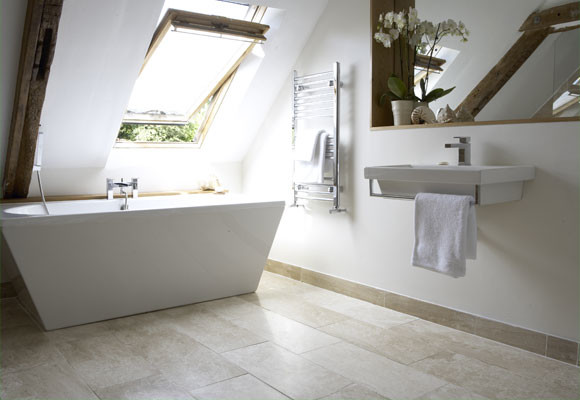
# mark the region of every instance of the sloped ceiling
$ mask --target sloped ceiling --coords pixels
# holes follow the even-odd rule
[[[41,120],[41,129],[45,134],[43,158],[45,168],[101,168],[105,166],[115,140],[120,123],[163,5],[163,0],[65,0],[59,30],[59,36]],[[268,15],[271,30],[266,44],[243,64],[234,84],[202,149],[196,151],[218,162],[242,161],[273,100],[279,91],[326,5],[327,0],[264,0],[259,3],[273,9]]]
[[[268,41],[246,60],[239,70],[227,99],[224,103],[202,149],[213,162],[235,162],[243,160],[282,86],[291,84],[287,79],[299,55],[310,37],[328,2],[327,0],[262,0],[260,3],[269,7],[264,23],[270,25],[270,30],[267,34]]]
[[[45,146],[43,154],[44,167],[52,168],[95,167],[104,166],[114,139],[112,132],[117,131],[132,88],[156,25],[164,0],[66,0],[64,3],[56,49],[41,119],[41,129],[45,134]]]

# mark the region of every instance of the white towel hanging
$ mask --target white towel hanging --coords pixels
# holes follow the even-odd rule
[[[320,136],[326,130],[305,130],[296,136],[295,147],[293,155],[295,161],[312,161],[315,156]]]
[[[318,139],[315,144],[314,156],[311,161],[295,161],[294,178],[296,182],[305,183],[321,184],[324,183],[324,172],[326,163],[325,160],[326,145],[329,134],[323,130],[317,137]]]
[[[465,196],[427,193],[418,193],[415,199],[415,239],[412,260],[412,265],[429,269],[455,277],[461,277],[465,275],[466,269],[466,258],[475,259],[476,253],[477,231],[474,201],[473,196]]]

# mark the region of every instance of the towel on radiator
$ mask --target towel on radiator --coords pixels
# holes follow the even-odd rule
[[[312,161],[315,155],[319,139],[321,134],[325,133],[325,130],[307,130],[296,135],[293,158],[297,161]]]
[[[412,265],[429,269],[455,277],[465,276],[466,258],[475,259],[476,255],[477,233],[476,217],[473,196],[466,196],[424,193],[418,193],[415,199],[415,239],[412,260]]]
[[[307,183],[320,184],[324,183],[325,160],[326,146],[329,135],[326,131],[322,130],[316,134],[316,140],[310,141],[307,141],[313,144],[313,148],[312,152],[313,156],[311,160],[306,161],[297,157],[304,157],[306,152],[301,148],[301,154],[295,153],[294,178],[294,182],[299,183]],[[296,150],[298,150],[299,143],[297,139]]]

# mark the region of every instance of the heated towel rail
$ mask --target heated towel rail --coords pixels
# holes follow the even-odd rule
[[[292,132],[293,136],[292,145],[294,151],[296,137],[299,133],[298,124],[299,120],[312,120],[316,123],[332,118],[332,129],[327,140],[325,152],[325,159],[329,161],[332,166],[330,173],[324,173],[324,183],[317,183],[297,182],[293,178],[293,206],[298,206],[298,200],[312,200],[333,202],[329,213],[343,212],[347,210],[340,207],[340,156],[339,152],[340,122],[340,92],[341,88],[340,73],[340,62],[335,62],[332,71],[300,76],[294,70],[293,77]]]

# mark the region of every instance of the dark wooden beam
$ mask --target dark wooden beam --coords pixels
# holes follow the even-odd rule
[[[4,171],[3,190],[3,198],[20,198],[27,197],[31,178],[40,120],[47,85],[55,49],[59,23],[62,10],[63,0],[29,0],[22,40],[16,90],[13,108],[10,132]]]
[[[399,53],[398,48],[400,41],[395,41],[395,46],[388,49],[381,44],[375,41],[374,36],[377,26],[379,15],[386,12],[393,11],[397,12],[408,9],[415,6],[415,0],[370,0],[371,18],[370,24],[371,28],[371,115],[371,127],[384,126],[392,126],[394,123],[390,102],[383,106],[379,105],[379,97],[388,90],[387,81],[390,75],[394,73],[401,77]]]
[[[520,32],[550,27],[554,25],[575,21],[580,19],[580,2],[577,1],[563,5],[558,6],[542,11],[531,13],[519,29]]]
[[[458,111],[462,106],[475,117],[509,80],[525,62],[551,32],[551,28],[544,28],[524,32],[518,40],[469,94],[457,108]]]

